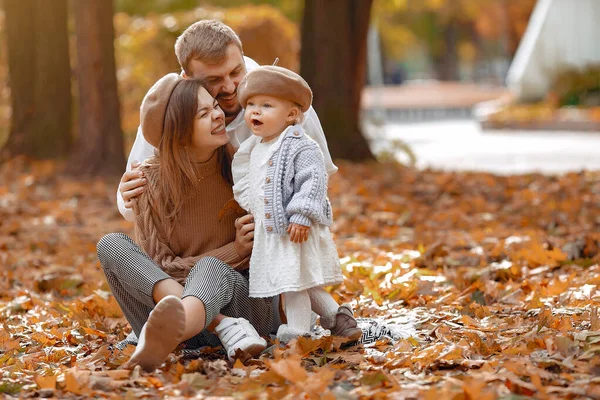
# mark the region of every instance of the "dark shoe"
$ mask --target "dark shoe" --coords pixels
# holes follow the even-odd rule
[[[362,335],[362,331],[358,326],[357,322],[354,317],[352,308],[347,304],[343,304],[338,309],[337,313],[329,318],[325,317],[320,320],[323,327],[330,330],[332,335],[347,338],[354,341],[360,339]]]

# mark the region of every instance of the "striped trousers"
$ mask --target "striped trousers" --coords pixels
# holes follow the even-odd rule
[[[154,287],[159,281],[170,278],[131,238],[121,233],[110,233],[101,238],[97,245],[98,257],[111,290],[137,338],[155,304],[152,294]],[[182,297],[193,296],[202,301],[206,310],[206,327],[219,314],[231,317],[247,319],[262,336],[268,336],[273,329],[273,308],[271,299],[257,298],[250,298],[248,278],[214,257],[206,257],[197,262],[186,279]],[[221,343],[215,335],[205,330],[185,342],[185,347],[193,349],[203,346],[217,346]]]

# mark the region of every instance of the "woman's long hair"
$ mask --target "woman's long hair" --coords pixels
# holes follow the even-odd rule
[[[158,164],[159,178],[156,190],[158,201],[153,207],[158,214],[165,229],[164,232],[168,238],[171,234],[179,212],[185,199],[186,193],[198,188],[199,180],[189,156],[186,147],[191,145],[194,132],[194,125],[198,104],[198,93],[203,84],[198,80],[186,79],[178,83],[172,93],[166,108],[163,133],[158,146]],[[229,184],[233,184],[231,172],[231,156],[224,145],[217,150],[222,176]]]

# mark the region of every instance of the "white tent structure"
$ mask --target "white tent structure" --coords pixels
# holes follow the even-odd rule
[[[600,63],[600,0],[538,0],[531,17],[528,26],[509,69],[507,77],[507,84],[516,97],[523,100],[533,100],[543,98],[548,91],[556,73],[566,68],[583,67],[587,65]]]

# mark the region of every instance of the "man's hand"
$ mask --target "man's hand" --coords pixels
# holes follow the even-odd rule
[[[290,223],[286,231],[290,234],[290,241],[297,243],[301,243],[307,241],[310,230],[310,227],[294,223]]]
[[[254,230],[255,226],[253,217],[250,213],[244,216],[236,219],[235,223],[236,231],[236,238],[234,242],[234,246],[237,252],[241,257],[245,257],[251,254],[253,245],[254,234]]]
[[[143,177],[143,173],[138,169],[141,163],[134,161],[131,165],[131,170],[124,173],[119,186],[119,190],[123,198],[125,208],[132,208],[133,205],[131,200],[141,194],[145,189],[147,182],[146,178]]]

